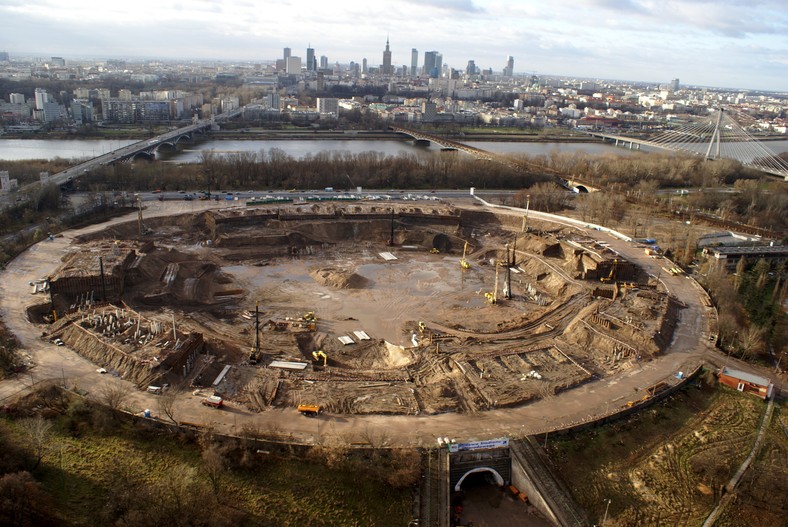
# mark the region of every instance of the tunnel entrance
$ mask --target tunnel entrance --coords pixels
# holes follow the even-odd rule
[[[494,469],[487,467],[477,467],[465,473],[459,480],[454,487],[454,491],[458,492],[462,490],[464,483],[467,490],[470,487],[477,487],[485,485],[495,485],[499,487],[503,486],[505,482],[502,476]]]

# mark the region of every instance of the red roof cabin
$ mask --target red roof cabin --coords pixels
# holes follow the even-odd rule
[[[770,398],[773,392],[774,386],[769,379],[745,372],[728,368],[723,368],[719,374],[719,381],[723,384],[739,391],[752,394],[764,400]]]

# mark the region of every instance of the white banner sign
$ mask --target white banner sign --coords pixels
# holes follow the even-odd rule
[[[449,452],[456,452],[477,450],[499,448],[505,448],[509,446],[509,442],[508,438],[498,438],[489,440],[464,443],[449,444]]]

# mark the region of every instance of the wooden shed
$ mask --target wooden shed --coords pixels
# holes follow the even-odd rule
[[[723,368],[719,374],[719,381],[725,385],[736,389],[739,391],[752,394],[762,399],[768,399],[772,394],[774,386],[769,379],[756,375],[738,370],[727,368]]]

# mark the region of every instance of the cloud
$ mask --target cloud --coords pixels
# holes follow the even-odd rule
[[[485,11],[483,8],[476,6],[472,0],[404,0],[409,3],[416,4],[422,7],[427,6],[449,11],[453,11],[471,13],[481,13]]]
[[[714,85],[716,79],[746,78],[755,86],[761,85],[784,89],[788,71],[788,13],[782,0],[670,0],[553,0],[549,3],[521,0],[389,0],[383,9],[371,14],[367,0],[306,0],[273,2],[263,8],[252,0],[136,0],[132,3],[81,0],[70,4],[57,0],[40,0],[32,5],[26,0],[0,0],[0,46],[10,52],[37,52],[43,55],[158,57],[262,61],[280,58],[283,47],[292,47],[294,55],[303,56],[310,41],[318,56],[327,55],[331,63],[367,60],[374,65],[382,61],[382,51],[389,34],[394,64],[410,64],[410,48],[418,48],[420,63],[426,50],[440,50],[447,64],[462,70],[471,58],[480,67],[501,70],[508,55],[515,56],[515,71],[611,78],[651,77],[643,80],[665,81],[678,75],[688,83]]]

